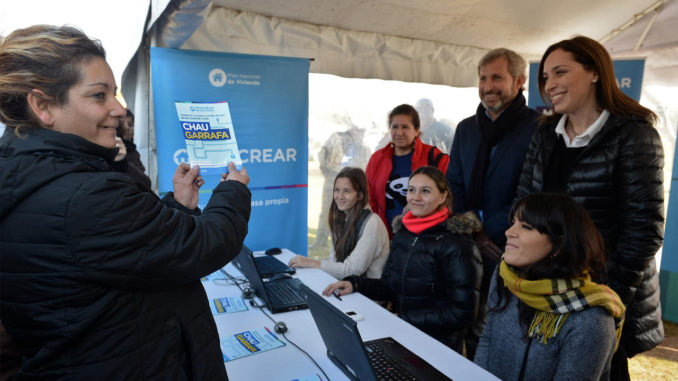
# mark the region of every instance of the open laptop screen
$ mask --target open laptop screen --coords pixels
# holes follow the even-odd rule
[[[368,359],[367,355],[355,321],[339,310],[321,296],[305,285],[301,285],[300,290],[309,308],[328,351],[328,357],[350,377],[361,380],[377,380]]]

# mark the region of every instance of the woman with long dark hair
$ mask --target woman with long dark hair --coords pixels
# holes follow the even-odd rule
[[[664,159],[662,142],[654,126],[655,114],[621,92],[617,86],[611,58],[603,46],[590,38],[580,36],[553,44],[544,53],[539,66],[539,87],[542,97],[554,112],[544,118],[530,144],[517,190],[517,197],[539,192],[557,192],[569,195],[587,210],[603,237],[608,257],[606,278],[602,281],[618,293],[629,312],[620,347],[613,360],[612,379],[629,380],[627,358],[656,346],[663,340],[658,279],[654,256],[663,242],[664,209],[663,170]]]
[[[329,224],[332,242],[329,260],[315,260],[299,255],[290,260],[289,265],[293,267],[304,268],[302,267],[320,268],[339,279],[352,275],[379,278],[389,253],[389,240],[387,231],[380,217],[370,211],[366,177],[364,171],[359,168],[346,167],[342,169],[336,177],[334,182],[333,197],[329,212]]]
[[[408,180],[406,213],[396,219],[394,225],[395,234],[392,241],[390,254],[380,280],[352,276],[328,286],[324,291],[325,296],[337,291],[341,296],[356,291],[372,299],[391,302],[393,311],[400,317],[458,352],[462,353],[464,332],[474,323],[477,316],[482,268],[480,254],[470,234],[481,228],[480,221],[473,215],[452,215],[452,197],[443,173],[435,167],[426,166],[416,169]]]
[[[605,255],[602,237],[585,210],[575,201],[563,194],[538,193],[523,198],[515,204],[510,214],[512,226],[506,231],[507,242],[504,257],[492,278],[488,302],[488,313],[474,362],[504,380],[609,380],[611,359],[620,338],[625,308],[617,294],[608,287],[600,283],[605,277]]]

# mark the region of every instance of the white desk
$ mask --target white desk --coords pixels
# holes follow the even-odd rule
[[[449,348],[360,294],[355,293],[342,297],[342,301],[330,296],[327,300],[341,310],[354,310],[365,318],[357,324],[364,341],[390,336],[424,359],[440,371],[455,381],[471,380],[476,381],[498,379]],[[289,381],[319,375],[325,380],[319,369],[302,353],[278,334],[281,340],[286,342],[286,346],[226,362],[226,368],[230,380],[267,381],[272,380]],[[311,355],[327,374],[331,380],[345,380],[349,379],[327,357],[324,343],[309,311],[304,310],[273,314],[266,310],[276,321],[284,321],[289,330],[285,335]],[[273,324],[259,309],[251,307],[249,311],[218,315],[214,316],[220,336],[224,337],[247,330],[264,327],[269,327],[273,332]],[[299,278],[310,288],[319,293],[329,284],[337,280],[320,269],[298,269],[295,277]],[[210,302],[215,298],[241,295],[240,289],[223,281],[203,281]],[[295,255],[291,252],[284,249],[282,254],[275,256],[285,263]],[[240,272],[230,263],[224,269],[235,277],[241,277]]]

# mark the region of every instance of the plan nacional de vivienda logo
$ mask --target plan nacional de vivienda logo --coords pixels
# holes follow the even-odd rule
[[[215,87],[220,87],[224,86],[227,82],[228,78],[226,74],[223,70],[219,68],[214,68],[216,69],[211,70],[208,77],[211,84]]]
[[[226,72],[220,68],[213,68],[208,75],[208,79],[211,85],[215,87],[223,87],[224,85],[235,86],[261,86],[261,82],[262,76],[258,74],[249,74]]]

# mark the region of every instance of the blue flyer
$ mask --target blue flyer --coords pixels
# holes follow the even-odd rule
[[[272,332],[266,327],[258,329],[250,330],[235,334],[224,339],[220,340],[220,344],[223,356],[225,362],[242,357],[287,345],[282,341]]]
[[[249,309],[242,298],[243,297],[227,297],[225,298],[221,298],[213,299],[210,305],[213,315],[245,311]]]
[[[211,168],[215,169],[219,168],[224,171],[229,162],[233,162],[239,170],[242,166],[242,161],[239,152],[228,103],[224,102],[211,103],[195,102],[175,102],[177,113],[188,155],[188,161],[191,166],[198,165],[205,171]]]

